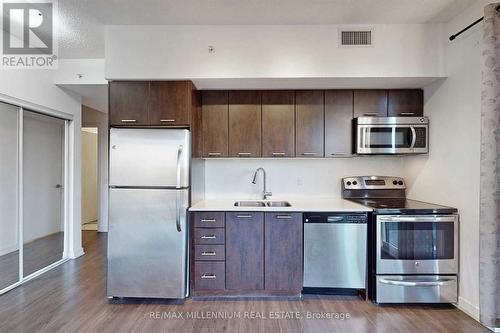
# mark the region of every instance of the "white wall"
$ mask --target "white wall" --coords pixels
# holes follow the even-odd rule
[[[402,176],[404,159],[400,157],[355,157],[351,158],[313,159],[206,159],[205,164],[205,198],[226,197],[238,199],[252,199],[261,198],[262,192],[262,179],[260,174],[256,185],[251,183],[254,172],[259,167],[265,168],[267,175],[268,190],[273,191],[273,198],[285,198],[307,196],[328,196],[337,198],[341,197],[341,186],[340,179],[347,176],[370,175],[387,175]]]
[[[98,223],[98,232],[108,232],[108,118],[107,114],[98,111],[87,106],[83,105],[82,108],[82,122],[83,126],[94,127],[98,127],[98,181],[99,185],[98,208],[99,212]]]
[[[316,78],[333,77],[337,78],[356,77],[439,77],[444,75],[442,59],[441,25],[425,24],[410,24],[406,25],[371,25],[374,29],[374,46],[362,48],[338,47],[338,28],[349,26],[326,25],[312,25],[196,26],[105,26],[105,78],[110,79],[166,79],[189,78]],[[216,51],[212,54],[208,52],[208,45],[214,46]]]
[[[423,156],[406,159],[407,179],[410,183],[409,196],[413,198],[458,207],[460,215],[460,274],[459,307],[477,319],[479,314],[479,192],[481,75],[481,57],[480,42],[482,38],[482,25],[480,24],[451,42],[446,39],[446,59],[448,78],[444,81],[435,83],[425,88],[425,112],[430,118],[430,152],[428,157]],[[446,25],[446,36],[453,34],[483,15],[483,7],[490,1],[479,1]]]
[[[77,257],[83,254],[83,250],[81,246],[81,132],[81,113],[80,98],[75,95],[69,94],[53,84],[54,78],[54,70],[0,70],[0,101],[8,101],[15,104],[20,103],[36,110],[44,110],[51,113],[64,113],[73,115],[73,120],[70,126],[70,144],[73,149],[73,152],[70,157],[70,185],[73,189],[73,193],[70,193],[69,212],[72,224],[69,226],[70,242],[67,255],[71,258]]]
[[[98,200],[99,196],[98,189],[98,137],[97,128],[82,128],[82,224],[92,222],[98,220]]]

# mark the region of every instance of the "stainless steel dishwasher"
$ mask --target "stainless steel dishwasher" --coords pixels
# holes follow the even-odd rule
[[[367,213],[325,213],[304,213],[304,288],[333,288],[366,289],[367,253]]]

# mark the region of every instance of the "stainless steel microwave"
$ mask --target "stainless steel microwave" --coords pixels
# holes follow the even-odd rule
[[[427,117],[359,117],[354,119],[355,133],[355,153],[360,154],[423,154],[428,153],[428,137],[429,121]]]

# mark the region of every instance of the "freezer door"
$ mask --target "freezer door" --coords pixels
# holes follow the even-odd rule
[[[187,258],[188,227],[186,215],[188,206],[188,190],[142,189],[110,189],[109,200],[108,264],[107,295],[115,297],[172,298],[186,298],[188,291]]]
[[[110,133],[110,186],[171,187],[179,187],[184,188],[189,186],[190,138],[190,131],[183,129],[125,129],[111,128]]]

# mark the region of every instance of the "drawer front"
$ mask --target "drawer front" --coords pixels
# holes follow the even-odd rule
[[[193,219],[194,227],[199,228],[224,228],[225,224],[225,216],[224,212],[193,212]]]
[[[225,245],[195,245],[195,261],[221,261],[225,260]]]
[[[207,245],[225,245],[225,230],[222,228],[195,228],[194,233],[194,244]]]
[[[415,275],[405,276],[378,275],[376,286],[376,299],[377,303],[456,303],[458,300],[457,296],[458,290],[457,276],[440,276],[436,275],[422,276]]]
[[[225,290],[225,262],[195,262],[194,269],[195,278],[194,279],[194,290]]]

